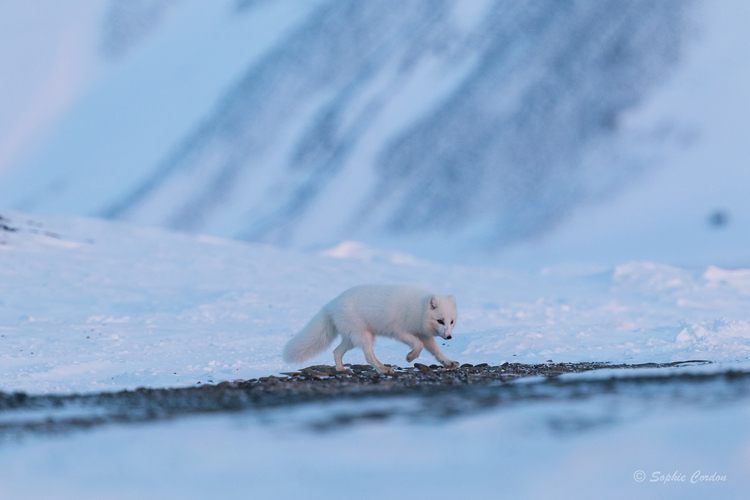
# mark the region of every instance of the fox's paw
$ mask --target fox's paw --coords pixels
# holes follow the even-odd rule
[[[395,375],[395,371],[390,367],[384,366],[382,368],[376,367],[376,370],[380,373],[384,375]]]
[[[406,357],[406,361],[408,362],[412,362],[413,361],[419,357],[421,353],[421,349],[417,350],[415,349],[408,353]]]
[[[456,361],[446,360],[446,362],[443,362],[443,363],[445,367],[450,369],[454,369],[459,367],[459,362]]]

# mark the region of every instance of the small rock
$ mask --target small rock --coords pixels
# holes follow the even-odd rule
[[[421,372],[423,372],[427,373],[432,372],[432,368],[420,363],[415,363],[414,366],[416,368]]]
[[[369,371],[374,371],[373,367],[369,365],[365,365],[355,364],[350,366],[350,368],[354,370]]]
[[[318,372],[327,374],[332,373],[335,369],[336,368],[331,366],[325,365],[314,365],[312,366],[311,366],[301,370],[303,373],[307,370],[312,370]]]
[[[306,368],[302,370],[302,372],[305,376],[316,379],[322,379],[326,378],[330,375],[329,374],[315,370],[311,368]]]

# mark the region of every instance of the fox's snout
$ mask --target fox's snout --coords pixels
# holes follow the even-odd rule
[[[448,335],[447,334],[446,339],[451,339],[452,337],[452,335]]]

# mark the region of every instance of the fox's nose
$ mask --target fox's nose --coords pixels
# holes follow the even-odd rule
[[[445,338],[447,339],[451,339],[452,337],[453,336],[449,335]]]

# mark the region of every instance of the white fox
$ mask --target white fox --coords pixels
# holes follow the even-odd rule
[[[405,358],[410,363],[419,356],[424,347],[443,365],[450,368],[458,367],[458,363],[445,357],[435,341],[435,335],[450,340],[457,317],[456,299],[453,295],[447,296],[437,295],[427,290],[412,286],[361,285],[348,289],[323,307],[313,319],[285,345],[283,357],[286,362],[302,362],[326,349],[339,334],[342,338],[341,344],[333,350],[337,370],[344,370],[342,358],[347,351],[355,347],[362,348],[367,362],[382,374],[394,373],[392,369],[379,362],[373,351],[373,345],[376,335],[394,338],[408,345],[412,349]]]

